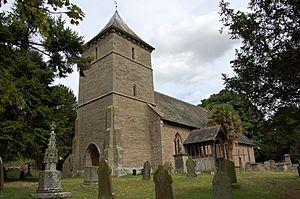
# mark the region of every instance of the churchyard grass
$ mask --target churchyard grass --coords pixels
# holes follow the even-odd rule
[[[233,188],[233,195],[235,199],[250,199],[257,198],[272,199],[291,198],[299,196],[300,192],[300,182],[297,173],[285,172],[269,172],[253,173],[247,172],[245,173],[237,173],[237,179],[240,186],[239,188]],[[175,174],[177,175],[172,175],[174,195],[176,199],[201,199],[212,198],[212,183],[213,175],[209,174],[201,174],[194,178],[190,178],[183,175]],[[143,181],[141,176],[126,176],[124,177],[113,177],[112,181],[115,198],[126,199],[155,199],[154,184],[152,180],[148,181]],[[25,180],[5,183],[5,199],[29,199],[29,194],[35,192],[38,184],[32,180]],[[81,178],[69,178],[67,179],[63,179],[62,184],[63,190],[72,193],[71,199],[97,199],[97,189],[91,189],[80,187],[84,180]]]

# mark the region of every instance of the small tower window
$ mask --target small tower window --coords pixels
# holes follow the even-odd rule
[[[133,96],[136,96],[136,86],[137,85],[133,84]]]
[[[135,59],[135,50],[136,49],[132,48],[132,52],[131,56],[132,54],[132,59]]]
[[[95,51],[95,57],[97,61],[98,58],[98,48],[96,46]]]

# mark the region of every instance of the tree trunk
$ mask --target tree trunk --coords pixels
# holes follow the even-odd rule
[[[225,142],[225,146],[227,158],[228,159],[232,161],[233,161],[233,155],[232,157],[233,147],[233,142],[228,140],[226,141]]]

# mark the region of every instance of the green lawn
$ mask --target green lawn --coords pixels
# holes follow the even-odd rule
[[[233,194],[235,199],[262,199],[283,199],[287,198],[292,199],[300,198],[300,181],[296,173],[282,172],[265,172],[261,173],[237,173],[239,188],[233,188]],[[173,186],[174,194],[176,199],[191,199],[212,198],[212,183],[213,175],[207,174],[202,174],[193,179],[182,175],[173,175]],[[113,177],[112,181],[115,198],[125,199],[130,198],[137,199],[154,198],[154,185],[153,181],[141,181],[142,176],[126,176],[124,177]],[[30,198],[28,194],[35,192],[38,184],[37,182],[32,180],[10,182],[5,184],[5,199],[23,199]],[[83,180],[82,178],[69,178],[63,180],[62,184],[63,190],[71,192],[73,199],[97,199],[97,189],[90,189],[81,187]]]

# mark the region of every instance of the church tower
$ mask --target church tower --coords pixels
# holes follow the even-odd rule
[[[116,11],[106,26],[101,30],[99,34],[89,41],[86,45],[86,49],[83,56],[89,56],[95,58],[89,69],[84,72],[85,77],[80,77],[79,86],[79,101],[77,110],[78,114],[76,122],[76,130],[75,137],[73,141],[73,151],[72,155],[73,169],[76,172],[81,171],[87,166],[97,166],[99,162],[99,158],[106,157],[110,166],[116,175],[142,168],[144,162],[151,159],[151,137],[150,133],[151,113],[149,106],[154,105],[154,99],[153,76],[151,64],[151,52],[155,49],[145,42],[134,33],[124,22]]]

